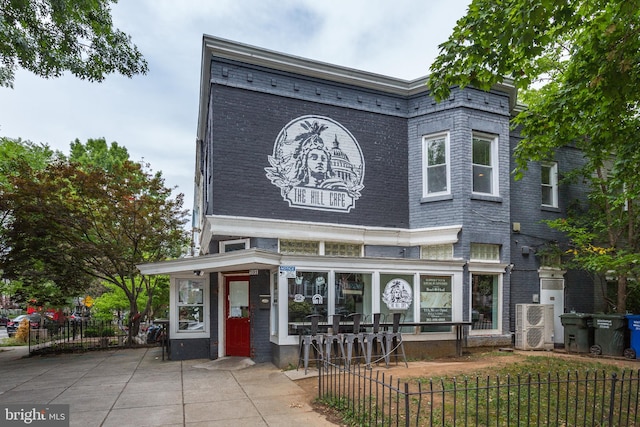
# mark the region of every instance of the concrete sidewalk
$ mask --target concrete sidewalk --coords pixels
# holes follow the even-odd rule
[[[162,361],[160,347],[103,351],[40,357],[27,357],[26,347],[5,349],[0,348],[0,403],[70,404],[70,426],[77,426],[276,426],[304,425],[309,426],[333,426],[324,417],[312,410],[302,389],[280,370],[270,363],[256,364],[247,359],[229,358],[217,360]]]

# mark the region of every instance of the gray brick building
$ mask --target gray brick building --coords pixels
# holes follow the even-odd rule
[[[448,354],[455,350],[456,323],[465,325],[468,345],[512,345],[515,328],[515,304],[553,303],[556,343],[563,342],[559,315],[567,310],[592,311],[596,300],[593,284],[584,276],[555,268],[552,258],[538,255],[562,239],[540,221],[561,216],[570,201],[583,196],[580,186],[559,186],[557,176],[582,161],[580,153],[568,147],[544,164],[532,164],[523,180],[513,181],[511,154],[520,137],[510,127],[510,118],[519,111],[515,90],[508,80],[487,92],[454,88],[449,99],[437,104],[430,96],[425,78],[406,81],[204,36],[196,157],[193,256],[139,267],[146,274],[171,274],[171,356],[178,359],[241,355],[285,367],[298,361],[298,330],[313,313],[328,321],[332,316],[359,313],[369,320],[376,312],[389,319],[398,312],[409,325],[402,330],[406,351],[415,357]]]

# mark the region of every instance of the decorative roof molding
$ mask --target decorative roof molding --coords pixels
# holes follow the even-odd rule
[[[293,265],[305,269],[320,269],[325,270],[329,264],[335,269],[348,269],[359,268],[369,270],[386,270],[398,272],[403,271],[414,273],[418,271],[443,272],[461,272],[466,262],[462,260],[450,260],[432,261],[421,259],[411,259],[359,257],[332,257],[320,256],[286,255],[254,248],[226,253],[189,257],[166,261],[136,265],[141,273],[147,275],[170,274],[181,276],[191,276],[196,277],[203,274],[233,270],[273,269],[281,265]]]
[[[232,216],[215,215],[206,217],[207,228],[202,235],[208,237],[219,236],[228,236],[251,237],[325,241],[332,241],[368,245],[409,246],[418,246],[430,244],[437,244],[456,243],[462,226],[458,225],[428,228],[410,229],[375,227],[339,224],[318,223]],[[208,245],[208,241],[203,240],[203,245]]]
[[[213,56],[225,58],[274,69],[341,83],[403,96],[408,96],[428,91],[426,84],[428,76],[424,76],[413,80],[406,80],[309,59],[270,50],[208,35],[203,35],[202,61],[201,68],[200,100],[197,139],[204,139],[205,128],[210,86],[210,74],[211,60]],[[493,89],[508,93],[510,101],[510,111],[516,107],[516,91],[511,78],[504,78],[502,83],[494,85]]]

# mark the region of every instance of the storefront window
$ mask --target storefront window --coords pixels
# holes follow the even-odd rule
[[[178,332],[193,332],[204,331],[204,308],[205,280],[183,279],[178,281]]]
[[[414,301],[413,286],[413,275],[389,274],[380,274],[380,280],[381,296],[380,311],[388,322],[393,321],[393,313],[400,312],[403,316],[403,321],[410,322],[414,321],[413,314]],[[413,328],[402,328],[402,332],[413,332]]]
[[[364,319],[370,319],[372,303],[371,296],[371,274],[353,273],[345,273],[337,272],[335,275],[335,313],[344,316],[355,313],[361,313]]]
[[[499,301],[498,288],[498,276],[489,274],[472,274],[472,330],[493,329],[498,329],[498,305]]]
[[[314,314],[321,315],[325,321],[327,316],[328,274],[325,272],[302,272],[298,271],[295,277],[287,278],[288,292],[288,311],[289,335],[298,335],[297,325],[310,322],[307,316]]]
[[[450,276],[436,276],[420,275],[420,322],[452,322],[452,280]],[[452,328],[449,326],[424,326],[420,328],[422,332],[448,332]]]

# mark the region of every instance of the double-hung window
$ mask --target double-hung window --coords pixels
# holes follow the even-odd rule
[[[450,184],[449,171],[449,137],[448,133],[425,136],[423,138],[423,197],[445,194],[449,193]]]
[[[543,163],[541,166],[541,190],[542,198],[541,202],[542,206],[551,207],[558,207],[558,185],[557,181],[558,167],[557,163]]]
[[[497,138],[488,135],[480,134],[474,134],[472,141],[472,157],[473,179],[473,192],[492,195],[498,195],[498,187],[497,180],[498,176],[497,145]]]
[[[208,329],[206,321],[208,306],[208,289],[206,279],[202,278],[195,279],[177,278],[175,284],[176,296],[177,334],[208,334]]]

